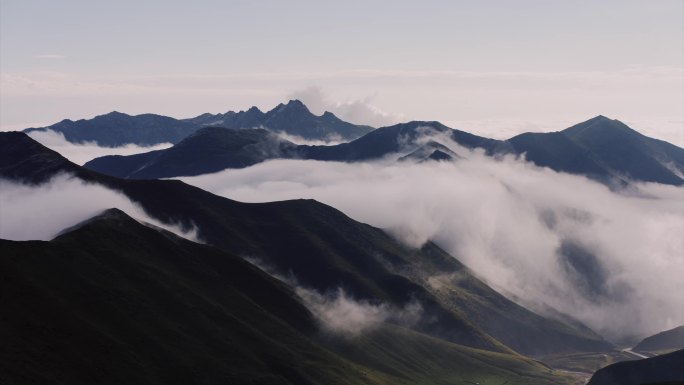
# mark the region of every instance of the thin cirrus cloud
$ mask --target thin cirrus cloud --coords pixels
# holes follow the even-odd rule
[[[227,170],[219,173],[181,179],[188,183],[229,198],[251,202],[304,198],[313,198],[337,208],[357,220],[386,229],[413,247],[432,239],[471,268],[493,286],[510,294],[525,304],[540,311],[549,306],[577,318],[607,337],[615,339],[652,334],[684,323],[684,280],[684,244],[680,241],[684,228],[684,188],[651,184],[639,185],[639,192],[619,194],[585,178],[542,169],[517,159],[494,160],[478,153],[452,146],[464,158],[454,163],[399,164],[382,162],[353,164],[296,160],[275,160],[240,170]],[[570,262],[566,254],[575,249],[596,257],[595,264],[601,276],[597,277]]]
[[[31,56],[35,59],[48,60],[59,60],[64,59],[67,57],[65,55],[57,54],[39,54]]]

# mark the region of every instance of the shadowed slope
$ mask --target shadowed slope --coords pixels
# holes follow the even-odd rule
[[[17,242],[0,240],[0,299],[4,307],[0,320],[0,383],[90,384],[95,383],[159,384],[276,384],[291,385],[340,384],[377,385],[442,384],[445,379],[467,378],[485,384],[491,379],[539,384],[567,383],[565,377],[550,372],[536,362],[517,356],[483,351],[452,344],[393,326],[385,326],[365,337],[354,340],[321,334],[312,316],[290,288],[237,257],[208,246],[196,244],[159,229],[144,226],[117,209],[110,209],[48,242],[31,241]],[[386,353],[400,345],[404,353],[401,357]],[[367,361],[367,354],[372,351],[373,359]]]
[[[626,361],[613,364],[597,371],[592,377],[588,385],[631,385],[654,384],[684,384],[684,350],[680,350],[675,352],[663,355],[645,359],[633,361]]]

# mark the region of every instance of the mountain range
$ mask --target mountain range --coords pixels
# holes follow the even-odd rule
[[[191,123],[164,116],[153,114],[143,114],[134,116],[114,111],[104,115],[100,115],[88,120],[82,119],[75,121],[66,119],[49,126],[37,128],[28,128],[22,131],[27,133],[47,131],[49,130],[63,134],[66,140],[73,143],[93,142],[105,147],[115,147],[130,144],[135,144],[143,146],[148,146],[161,143],[176,143],[196,131],[199,127]]]
[[[355,140],[335,145],[296,145],[265,130],[250,130],[212,127],[201,129],[169,149],[128,156],[105,156],[87,162],[84,166],[95,171],[123,178],[142,179],[199,175],[218,171],[228,168],[241,168],[272,159],[302,159],[351,162],[375,160],[391,156],[405,160],[421,161],[432,160],[455,160],[462,156],[457,148],[447,148],[454,144],[470,149],[479,149],[492,156],[498,157],[508,155],[524,156],[527,160],[541,167],[547,167],[555,171],[581,175],[611,185],[624,185],[632,181],[680,185],[684,184],[684,149],[665,142],[644,136],[619,121],[599,116],[559,132],[522,134],[504,141],[486,138],[450,128],[438,122],[415,121],[376,129]]]
[[[170,117],[152,114],[144,114],[133,116],[116,111],[93,118],[74,121],[67,119],[49,126],[37,128],[28,128],[23,131],[29,133],[49,130],[63,134],[66,140],[73,143],[94,142],[103,147],[114,147],[132,144],[147,146],[162,143],[177,143],[200,128],[208,126],[218,126],[237,129],[248,128],[263,128],[278,133],[282,133],[309,140],[353,140],[372,130],[370,126],[355,125],[341,120],[331,113],[326,112],[320,116],[313,115],[304,104],[297,100],[292,100],[285,104],[280,104],[268,112],[262,112],[256,107],[237,112],[232,111],[214,115],[206,113],[193,118],[180,120]]]
[[[284,330],[282,338],[299,346],[317,346],[301,360],[296,346],[286,354],[266,331],[253,337],[260,349],[243,358],[244,347],[237,346],[235,362],[248,373],[262,373],[265,383],[323,383],[314,379],[301,380],[305,364],[320,369],[354,364],[370,370],[375,381],[348,380],[352,383],[442,383],[425,373],[425,351],[438,351],[456,367],[479,355],[479,361],[505,373],[506,365],[515,364],[537,377],[529,382],[545,383],[549,371],[517,356],[580,351],[609,351],[612,346],[585,327],[538,315],[506,299],[474,276],[467,268],[430,241],[419,250],[402,245],[383,231],[355,221],[329,206],[310,200],[249,204],[235,202],[174,180],[125,180],[102,175],[75,165],[21,133],[1,133],[0,138],[0,177],[41,185],[62,172],[116,190],[142,206],[149,215],[161,221],[196,227],[206,246],[193,244],[162,231],[137,226],[115,209],[67,231],[50,242],[3,242],[3,262],[10,277],[0,281],[13,288],[11,277],[23,277],[14,309],[3,318],[18,333],[2,355],[15,357],[13,366],[27,368],[48,349],[63,349],[73,330],[69,319],[87,323],[94,337],[81,340],[88,357],[70,357],[71,367],[55,362],[37,373],[58,373],[85,363],[89,356],[98,363],[105,353],[114,359],[106,371],[123,364],[126,374],[141,364],[163,383],[167,364],[175,368],[167,373],[179,379],[190,374],[193,359],[213,349],[228,349],[242,333],[240,327],[211,343],[189,324],[203,325],[213,331],[228,314],[223,309],[239,309],[229,313],[238,322],[260,330]],[[324,337],[311,329],[312,316],[292,294],[292,283],[277,282],[233,256],[249,256],[279,275],[295,275],[297,286],[322,294],[343,291],[354,300],[401,310],[417,304],[421,316],[410,324],[391,323],[362,338],[363,344],[351,343],[344,338]],[[411,356],[409,368],[395,360],[401,359],[389,353],[398,342]],[[39,335],[43,342],[30,351],[24,351],[36,330],[54,330]],[[238,306],[221,297],[224,290],[234,292],[248,304]],[[211,372],[239,376],[214,361]],[[270,314],[258,323],[248,320],[259,310]],[[95,298],[112,298],[99,304],[90,314],[87,308]],[[251,278],[243,285],[229,277],[237,273]],[[169,314],[162,325],[151,314]],[[173,344],[163,360],[154,353],[167,350],[166,344]],[[204,297],[205,308],[193,303],[196,296]],[[192,352],[185,359],[173,352],[188,350]],[[436,275],[445,279],[445,285],[434,285]],[[262,286],[277,293],[262,296]],[[114,320],[97,318],[97,314],[111,315]],[[322,371],[321,378],[338,378]],[[24,326],[21,319],[36,320]],[[222,269],[235,270],[225,277]],[[47,255],[56,260],[43,263]],[[190,257],[207,253],[212,257]],[[219,267],[222,262],[234,267]]]
[[[223,114],[210,114],[206,113],[183,121],[203,127],[208,126],[214,126],[238,129],[263,127],[277,133],[284,133],[310,140],[342,140],[346,141],[356,139],[372,130],[371,126],[356,125],[343,121],[328,111],[319,116],[312,114],[306,106],[299,100],[291,100],[285,104],[281,103],[270,111],[263,112],[256,107],[252,107],[246,111],[235,112],[231,111]]]

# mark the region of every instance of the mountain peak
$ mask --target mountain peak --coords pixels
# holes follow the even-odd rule
[[[133,219],[120,209],[116,208],[109,208],[94,216],[78,223],[77,224],[64,229],[58,233],[56,237],[59,237],[64,235],[75,231],[97,222],[104,221],[128,224],[132,223]]]
[[[321,116],[322,118],[331,119],[338,119],[338,117],[336,115],[329,111],[325,111]]]
[[[44,146],[28,136],[25,132],[0,132],[0,166],[0,177],[17,180],[18,179],[34,184],[41,183],[53,177],[55,173],[62,172],[74,172],[75,165],[73,164],[56,152]]]
[[[598,115],[586,121],[588,122],[592,122],[596,123],[601,122],[605,122],[616,121],[603,115]]]
[[[277,108],[276,106],[277,111],[284,111],[300,113],[304,113],[311,114],[310,110],[300,100],[294,99],[289,101],[286,105],[280,104]]]
[[[94,217],[93,218],[93,219],[97,218],[106,219],[123,219],[130,218],[125,212],[117,208],[110,208],[103,211],[98,215]]]
[[[585,135],[589,134],[596,135],[635,134],[639,134],[637,132],[622,122],[616,119],[611,119],[603,115],[599,115],[584,122],[577,124],[562,131],[564,134],[574,138],[578,135]]]
[[[304,103],[297,99],[292,99],[288,101],[287,105],[289,106],[293,106],[306,107],[304,104]]]
[[[97,116],[98,117],[130,117],[130,115],[115,110],[110,112],[109,113]]]

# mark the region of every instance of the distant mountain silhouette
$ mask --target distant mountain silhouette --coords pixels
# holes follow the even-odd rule
[[[270,159],[304,159],[351,162],[372,160],[390,156],[417,162],[428,160],[455,160],[462,156],[437,141],[450,142],[469,149],[480,149],[492,156],[511,154],[524,155],[527,160],[541,167],[547,167],[556,171],[580,175],[611,185],[624,186],[631,181],[652,182],[675,185],[684,185],[684,149],[640,134],[620,122],[600,116],[560,132],[521,134],[505,141],[490,139],[452,129],[438,122],[415,121],[376,129],[360,138],[350,142],[327,146],[296,145],[256,131],[238,131],[226,129],[203,130],[177,146],[155,153],[128,156],[111,156],[95,159],[85,164],[86,168],[116,176],[136,179],[196,175],[218,171],[227,168],[242,168]]]
[[[132,143],[139,145],[150,145],[162,143],[176,143],[198,129],[197,125],[164,116],[151,114],[145,114],[133,116],[114,111],[88,120],[83,119],[74,121],[68,119],[46,127],[25,129],[24,132],[30,132],[51,130],[63,134],[66,140],[73,143],[96,142],[101,146],[114,147]]]
[[[445,140],[451,140],[466,148],[481,148],[491,154],[506,150],[510,147],[504,142],[475,135],[465,132],[452,129],[438,122],[414,121],[376,129],[362,137],[353,141],[332,146],[302,146],[303,157],[309,159],[341,161],[360,161],[376,159],[392,154],[400,154],[407,151],[413,151],[422,144],[421,140],[429,141],[433,137],[439,137]]]
[[[615,175],[622,176],[632,180],[678,185],[684,184],[684,150],[667,142],[647,137],[632,129],[620,121],[599,116],[561,131],[579,145],[591,152],[602,164],[607,166]]]
[[[328,146],[297,145],[281,139],[265,130],[247,129],[230,129],[214,127],[200,130],[172,148],[148,153],[128,156],[106,156],[87,162],[83,167],[110,175],[133,179],[142,179],[198,175],[222,170],[228,168],[242,168],[270,159],[303,159],[333,161],[360,161],[376,159],[403,152],[415,152],[416,161],[427,160],[451,160],[459,158],[459,155],[429,138],[436,135],[455,142],[467,148],[482,148],[490,154],[507,150],[511,147],[505,142],[485,138],[451,129],[437,122],[422,122],[416,121],[377,129],[366,135],[351,142]]]
[[[546,133],[528,133],[517,136],[508,140],[519,154],[526,153],[526,158],[538,165],[558,171],[584,175],[608,183],[624,183],[631,180],[676,185],[684,185],[684,150],[669,143],[644,136],[618,120],[612,120],[603,116],[598,116],[560,132]]]
[[[204,114],[184,121],[203,126],[216,126],[228,128],[256,128],[263,127],[275,132],[280,132],[310,140],[350,140],[355,139],[371,131],[373,127],[352,124],[341,120],[332,113],[326,111],[322,116],[313,115],[306,106],[299,100],[291,100],[286,104],[280,104],[268,112],[261,112],[258,108],[253,107],[246,111],[235,112],[231,111],[223,114]]]
[[[290,158],[297,157],[297,145],[282,139],[277,135],[264,129],[228,129],[216,127],[207,127],[199,130],[176,145],[168,149],[127,156],[105,156],[89,162],[88,168],[116,177],[136,179],[149,179],[180,176],[197,175],[220,171],[227,168],[243,168],[272,158]]]
[[[355,139],[371,131],[372,127],[347,123],[328,111],[320,116],[313,115],[304,104],[297,100],[292,100],[286,104],[280,104],[273,109],[265,113],[254,107],[244,111],[213,115],[206,113],[193,118],[181,120],[154,114],[128,115],[116,111],[93,118],[74,121],[66,119],[50,126],[24,129],[26,133],[51,130],[63,134],[66,140],[73,143],[95,142],[101,146],[115,147],[127,144],[148,145],[163,143],[177,143],[200,128],[208,126],[216,126],[239,129],[246,128],[264,128],[277,133],[281,132],[308,140],[350,140]]]

